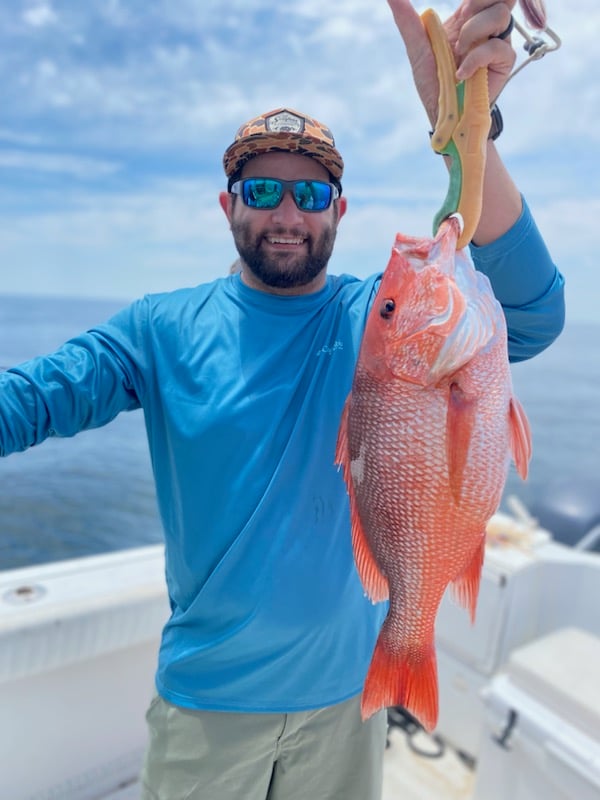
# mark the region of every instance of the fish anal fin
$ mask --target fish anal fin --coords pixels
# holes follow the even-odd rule
[[[448,407],[446,422],[446,440],[449,483],[452,496],[456,505],[460,504],[466,464],[475,423],[477,410],[476,401],[468,398],[457,383],[452,383],[450,387]]]
[[[364,531],[358,510],[358,504],[356,498],[351,470],[351,466],[347,435],[350,398],[348,398],[344,406],[338,435],[335,458],[335,463],[341,465],[350,503],[352,545],[356,567],[365,592],[372,602],[379,602],[389,599],[389,586],[386,578],[380,571]]]
[[[528,467],[532,452],[532,445],[530,425],[523,407],[516,397],[512,397],[509,406],[509,416],[510,448],[518,473],[523,480],[527,479]]]
[[[458,603],[469,611],[471,622],[475,623],[476,608],[479,591],[482,568],[485,554],[485,530],[481,535],[481,540],[474,553],[471,560],[465,569],[451,585],[452,594]]]
[[[423,726],[429,733],[435,728],[438,718],[438,688],[436,658],[433,642],[419,650],[394,652],[386,646],[385,640],[380,633],[366,678],[361,701],[361,714],[364,721],[381,709],[393,706],[401,706],[408,710]]]

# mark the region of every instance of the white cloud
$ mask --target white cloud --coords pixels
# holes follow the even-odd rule
[[[30,7],[24,11],[22,17],[26,24],[36,28],[43,28],[56,22],[58,18],[55,12],[50,4],[41,3]]]
[[[114,161],[73,156],[31,152],[19,150],[1,149],[0,154],[0,169],[21,170],[29,172],[44,172],[55,173],[82,179],[94,179],[116,173],[120,170],[120,165]]]
[[[35,133],[27,133],[19,132],[6,128],[0,128],[0,144],[3,145],[6,143],[19,145],[37,146],[45,144],[43,135]]]

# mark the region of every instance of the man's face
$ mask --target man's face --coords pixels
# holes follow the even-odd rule
[[[236,246],[242,260],[242,277],[246,283],[260,289],[282,293],[306,293],[315,291],[324,285],[326,267],[333,249],[338,223],[346,208],[345,197],[335,201],[325,210],[320,212],[302,212],[297,206],[290,192],[286,192],[279,206],[273,209],[256,209],[245,206],[241,197],[222,192],[220,202],[228,217]],[[253,157],[244,167],[241,178],[258,177],[277,178],[287,180],[311,179],[329,182],[330,177],[326,169],[312,158],[295,154],[276,152]]]

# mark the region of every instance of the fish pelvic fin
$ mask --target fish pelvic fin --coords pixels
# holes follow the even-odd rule
[[[469,611],[471,622],[475,623],[477,600],[479,592],[481,574],[485,552],[485,529],[481,535],[481,540],[470,561],[461,575],[452,583],[451,588],[453,596],[458,604],[465,608]]]
[[[381,709],[393,706],[402,706],[418,719],[424,728],[430,733],[435,727],[438,719],[438,684],[436,659],[433,641],[419,649],[394,652],[386,645],[383,628],[375,648],[364,686],[361,702],[361,713],[363,721]]]
[[[336,447],[335,463],[341,466],[349,497],[351,518],[351,534],[353,551],[355,563],[362,585],[369,599],[374,603],[387,600],[389,596],[389,585],[387,580],[380,570],[367,539],[359,514],[351,468],[351,463],[347,436],[350,399],[348,397],[343,409]]]
[[[468,399],[458,384],[454,383],[450,387],[448,407],[446,422],[446,439],[448,474],[450,488],[454,502],[458,506],[461,500],[465,470],[472,436],[476,421],[477,405],[475,400]]]
[[[529,462],[531,457],[532,451],[531,429],[525,412],[523,407],[516,397],[512,397],[510,401],[509,412],[510,448],[519,475],[524,480],[527,478]]]

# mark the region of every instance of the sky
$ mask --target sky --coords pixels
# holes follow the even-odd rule
[[[302,110],[330,126],[345,160],[344,190],[349,203],[329,270],[365,276],[386,266],[395,233],[427,234],[448,187],[443,161],[430,150],[427,121],[413,86],[409,65],[386,0],[179,0],[3,0],[0,33],[0,263],[1,292],[131,299],[143,294],[194,285],[225,274],[236,255],[227,222],[216,200],[225,183],[220,160],[241,122],[282,105]],[[547,0],[549,23],[562,39],[562,48],[525,68],[506,88],[499,101],[506,125],[497,147],[527,200],[557,264],[567,279],[567,319],[599,322],[600,268],[595,235],[600,224],[600,5],[597,0],[581,0],[576,4]],[[443,18],[455,4],[431,3]],[[516,46],[522,59],[521,39],[514,37]]]

